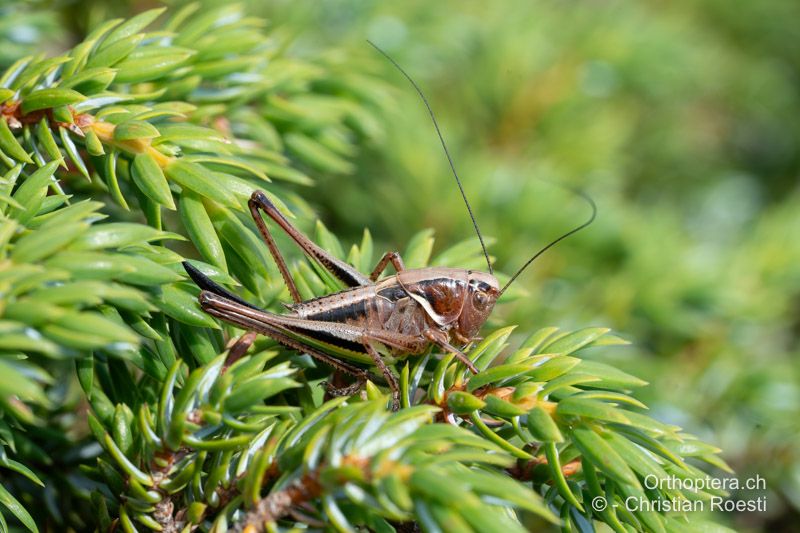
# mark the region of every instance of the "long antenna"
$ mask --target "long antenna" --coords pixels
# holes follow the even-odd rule
[[[381,54],[400,71],[401,74],[409,81],[421,98],[428,111],[440,141],[445,153],[461,194],[478,237],[488,266],[489,273],[493,275],[493,270],[485,244],[474,215],[457,172],[452,158],[450,154],[432,109],[427,99],[421,89],[406,71],[390,56],[383,50],[371,41],[366,41]]]
[[[592,210],[590,217],[585,222],[560,236],[545,246],[533,255],[510,279],[502,288],[498,297],[503,294],[506,290],[520,275],[528,266],[546,251],[561,241],[587,227],[595,220],[597,213],[597,207],[593,199],[584,192],[577,189],[570,189],[576,194],[585,200],[590,206]]]

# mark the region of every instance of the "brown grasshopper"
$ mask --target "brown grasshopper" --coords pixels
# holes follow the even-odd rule
[[[538,251],[502,288],[493,273],[491,262],[476,221],[432,110],[420,88],[396,62],[371,42],[411,83],[427,108],[477,233],[487,263],[488,273],[463,269],[434,267],[406,270],[398,252],[386,252],[368,277],[325,251],[294,227],[261,191],[254,192],[248,203],[252,216],[279,269],[293,301],[287,314],[272,313],[252,305],[213,282],[188,263],[184,263],[185,270],[201,289],[199,303],[207,313],[246,329],[263,334],[285,346],[311,356],[357,378],[355,385],[337,392],[346,394],[356,391],[372,374],[327,352],[321,346],[369,358],[382,373],[392,393],[394,409],[399,407],[399,388],[395,377],[376,346],[383,346],[394,356],[421,354],[433,345],[455,355],[472,373],[478,373],[471,360],[456,345],[465,346],[475,340],[480,329],[491,313],[497,300],[522,271],[540,255],[561,240],[589,225],[595,217],[596,208],[591,199],[584,195],[592,207],[591,218]],[[303,251],[349,288],[336,293],[303,301],[286,263],[261,215],[261,210],[295,241]],[[378,280],[390,263],[397,270],[394,275]]]

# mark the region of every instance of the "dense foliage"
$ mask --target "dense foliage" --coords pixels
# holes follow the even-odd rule
[[[327,401],[322,392],[331,370],[262,338],[235,362],[227,348],[243,332],[215,321],[198,309],[196,289],[179,266],[184,258],[247,299],[278,311],[287,295],[280,277],[247,212],[246,201],[253,189],[264,189],[281,209],[329,251],[368,272],[380,253],[365,225],[410,242],[403,255],[409,268],[431,264],[481,268],[481,254],[473,238],[434,254],[432,232],[406,233],[430,223],[448,237],[464,220],[463,208],[443,171],[441,153],[423,147],[420,132],[430,130],[416,102],[391,88],[379,60],[360,42],[352,49],[315,50],[322,32],[301,33],[295,46],[284,36],[304,26],[291,7],[271,14],[286,25],[266,31],[257,5],[245,16],[239,7],[149,10],[127,20],[111,19],[93,6],[71,31],[89,28],[87,36],[63,55],[43,53],[67,38],[53,11],[9,7],[9,16],[34,28],[32,42],[1,26],[0,37],[19,43],[0,80],[0,159],[0,414],[0,530],[18,523],[29,529],[215,531],[289,527],[298,524],[338,529],[404,530],[414,521],[426,530],[508,531],[559,523],[566,529],[592,530],[594,520],[618,531],[712,528],[703,516],[590,508],[592,498],[710,498],[712,494],[643,489],[644,476],[697,478],[706,469],[728,470],[715,448],[643,413],[644,382],[614,367],[632,365],[625,342],[604,328],[532,328],[551,318],[579,327],[593,319],[635,332],[664,356],[705,330],[697,315],[686,318],[674,295],[721,297],[722,279],[704,286],[695,278],[674,276],[652,283],[663,250],[691,254],[691,248],[672,231],[682,219],[661,207],[652,219],[636,208],[608,209],[629,197],[646,199],[662,176],[655,170],[626,187],[629,170],[612,167],[623,142],[573,160],[573,116],[588,108],[586,95],[559,104],[557,71],[538,99],[505,94],[516,86],[486,74],[471,81],[477,102],[493,97],[494,106],[459,102],[474,115],[445,123],[456,139],[498,113],[509,117],[506,127],[472,140],[480,149],[458,160],[475,192],[483,170],[502,162],[475,202],[480,219],[488,219],[502,262],[528,253],[530,228],[549,219],[568,225],[577,212],[567,194],[513,179],[523,169],[524,141],[519,124],[542,124],[545,143],[536,150],[552,159],[533,174],[570,183],[588,169],[604,169],[595,185],[605,220],[547,263],[539,276],[584,281],[589,272],[604,274],[579,292],[572,286],[546,288],[548,306],[517,291],[514,317],[524,328],[498,327],[468,353],[482,372],[472,377],[458,361],[438,353],[393,362],[401,381],[403,409],[390,413],[385,389],[369,382],[363,394]],[[507,53],[521,32],[499,30],[510,18],[483,19],[484,37],[467,14],[448,21],[437,9],[410,5],[406,20],[432,15],[451,34],[474,32],[478,66],[485,73],[531,57]],[[348,250],[314,216],[307,199],[346,216],[363,237]],[[315,265],[297,260],[291,264],[305,298],[340,288]],[[372,19],[369,34],[391,35],[399,21],[378,11],[362,10],[328,30]],[[413,68],[428,72],[415,47],[401,39],[393,45]],[[785,227],[795,220],[788,209],[759,231]],[[755,236],[751,247],[778,247],[785,256],[795,248]],[[670,157],[709,153],[689,140]],[[540,32],[561,13],[539,5]],[[608,75],[607,64],[585,69],[586,84]],[[665,153],[654,145],[643,149],[637,168]],[[558,206],[559,213],[508,208],[512,204]],[[600,140],[615,121],[611,110],[592,138]],[[667,407],[691,400],[658,395],[652,401]],[[669,40],[671,21],[646,38]],[[646,118],[641,125],[679,120],[665,108],[663,118]],[[513,153],[509,159],[487,148],[479,138]],[[540,80],[546,58],[538,59],[530,81]],[[752,265],[744,262],[731,276],[747,276]],[[590,34],[579,23],[571,23],[574,35]],[[618,233],[632,221],[630,241]],[[431,38],[442,54],[457,53]],[[718,423],[736,417],[722,411]]]

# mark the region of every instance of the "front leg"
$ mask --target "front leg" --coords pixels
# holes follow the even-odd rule
[[[381,356],[372,345],[369,337],[366,336],[362,338],[362,342],[366,351],[371,357],[376,365],[383,374],[392,393],[392,411],[398,411],[400,407],[400,403],[399,386],[395,377],[391,371],[386,365]]]
[[[448,343],[446,333],[440,330],[428,329],[423,332],[425,338],[448,352],[453,353],[461,362],[465,364],[470,371],[475,375],[479,372],[470,359],[461,351]]]
[[[390,262],[398,273],[405,269],[404,264],[400,255],[398,252],[386,252],[376,266],[370,276],[371,281],[376,281],[382,272],[385,270]]]

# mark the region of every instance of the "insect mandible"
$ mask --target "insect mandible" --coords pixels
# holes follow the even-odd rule
[[[343,372],[357,377],[353,386],[329,392],[344,394],[355,392],[374,375],[330,352],[349,352],[357,356],[367,356],[380,371],[391,391],[393,408],[399,408],[399,390],[397,379],[377,347],[382,346],[394,356],[405,356],[425,353],[432,344],[453,354],[475,374],[478,370],[460,348],[472,342],[492,311],[499,297],[535,259],[555,244],[591,224],[596,216],[596,207],[591,198],[576,190],[591,206],[592,212],[588,220],[559,237],[538,251],[501,287],[493,272],[491,262],[475,218],[431,107],[419,86],[388,54],[370,42],[375,49],[389,60],[412,85],[426,106],[479,239],[487,263],[488,273],[456,268],[433,267],[406,269],[398,252],[386,252],[368,277],[352,266],[328,253],[295,228],[262,191],[254,191],[248,203],[253,218],[277,265],[293,301],[287,314],[277,314],[259,308],[216,284],[186,261],[183,268],[201,289],[199,300],[201,307],[209,314],[248,330],[260,333],[291,349],[307,354]],[[313,259],[349,288],[339,292],[303,301],[286,263],[261,215],[262,211],[296,243],[309,258]],[[390,263],[396,271],[394,275],[378,280]]]

